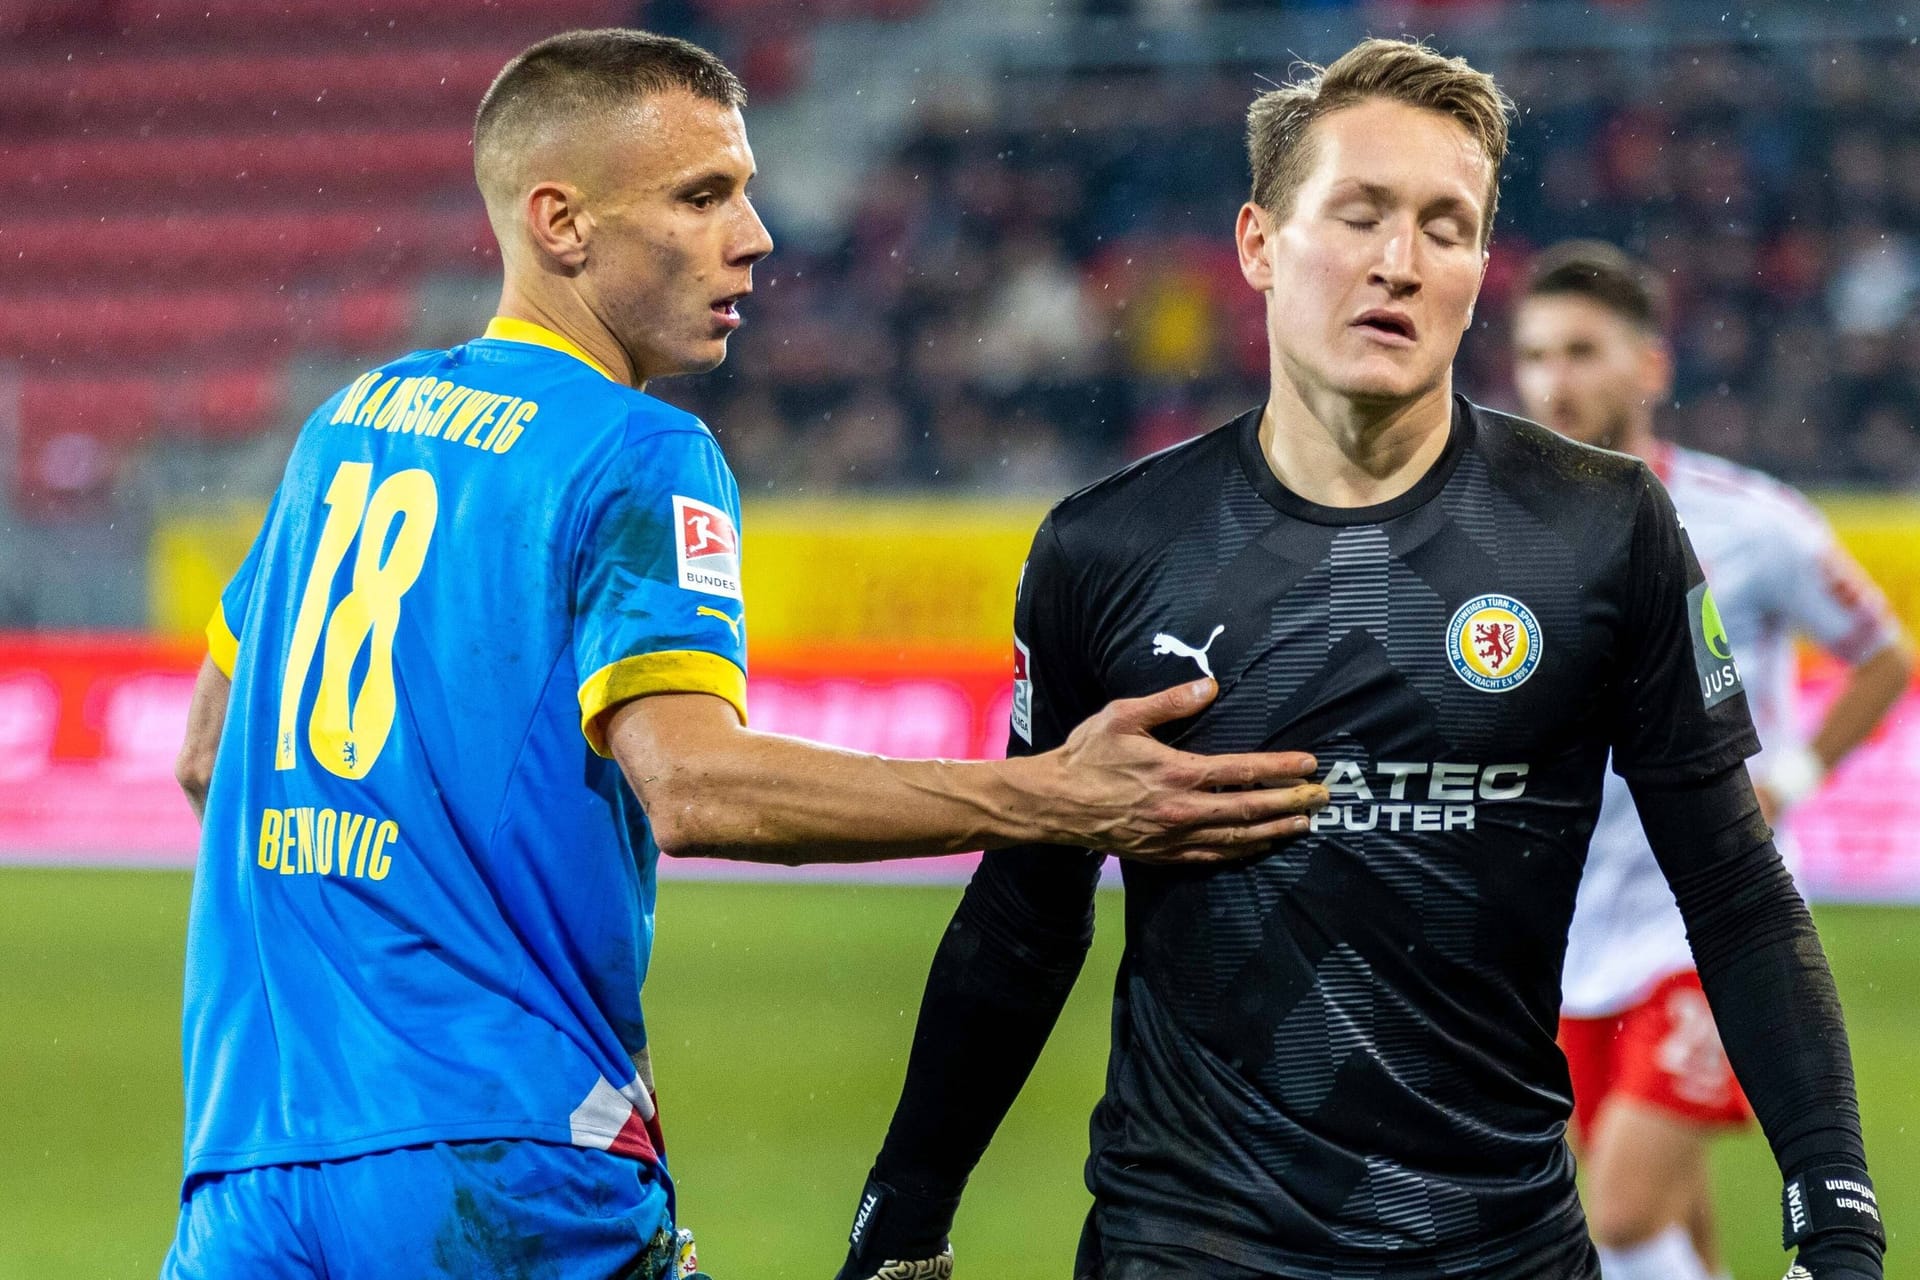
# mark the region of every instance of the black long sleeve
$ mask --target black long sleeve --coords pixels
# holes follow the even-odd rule
[[[1039,1057],[1083,964],[1093,933],[1093,900],[1101,860],[1098,855],[1056,848],[1019,848],[985,855],[937,949],[917,1022],[903,1092],[875,1166],[874,1176],[898,1189],[931,1200],[956,1199]]]
[[[964,1184],[1030,1074],[1078,975],[1092,938],[1094,895],[1104,854],[1038,845],[985,854],[935,954],[917,1023],[903,1091],[873,1176],[898,1192],[932,1201],[923,1217],[949,1217]],[[1049,520],[1036,532],[1015,609],[1016,685],[1008,754],[1024,755],[1053,749],[1106,701],[1079,642],[1082,617],[1074,568]]]
[[[1851,1058],[1837,991],[1810,915],[1776,850],[1743,765],[1701,781],[1661,786],[1640,782],[1632,788],[1645,833],[1681,908],[1697,967],[1729,1058],[1785,1176],[1824,1163],[1865,1168],[1865,1155]]]

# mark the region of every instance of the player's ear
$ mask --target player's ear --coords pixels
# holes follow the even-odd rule
[[[1271,220],[1265,210],[1252,201],[1241,206],[1236,223],[1236,241],[1241,271],[1248,284],[1257,291],[1268,292],[1273,286],[1273,274],[1268,255],[1268,241],[1272,232]]]
[[[527,194],[524,207],[529,236],[547,260],[567,274],[572,274],[584,267],[593,220],[585,208],[582,193],[570,184],[543,181]]]

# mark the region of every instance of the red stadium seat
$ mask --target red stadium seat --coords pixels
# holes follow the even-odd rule
[[[618,24],[633,16],[621,0],[181,0],[0,0],[0,186],[14,197],[0,224],[0,357],[17,362],[15,486],[30,495],[90,493],[88,475],[113,470],[149,437],[243,437],[284,421],[287,362],[320,353],[371,359],[401,350],[416,324],[418,279],[431,271],[489,269],[497,252],[471,180],[472,107],[501,66],[530,40],[560,29]],[[762,81],[790,80],[800,64],[762,56]],[[887,8],[896,0],[843,0]]]
[[[363,127],[381,122],[468,124],[476,101],[515,49],[515,45],[449,49],[427,47],[315,53],[235,52],[148,55],[83,62],[30,58],[0,64],[0,120],[10,131],[50,129],[78,121],[93,127],[124,123],[176,132],[212,125],[227,133],[242,125],[278,130],[349,125]]]
[[[416,303],[412,290],[392,289],[366,289],[339,295],[330,311],[316,316],[313,323],[317,332],[324,325],[327,338],[341,351],[367,355],[398,354],[393,349],[403,342],[410,323],[416,312]]]
[[[439,45],[451,31],[465,38],[509,36],[526,40],[568,28],[618,25],[631,19],[631,6],[615,0],[488,0],[484,5],[465,0],[110,0],[117,28],[133,39],[187,41],[203,41],[210,37],[231,41],[236,32],[270,33],[277,38],[325,35],[380,39],[417,37]]]
[[[110,28],[111,6],[108,0],[0,0],[0,37],[14,38],[62,34],[67,35],[86,31],[102,32]]]
[[[297,199],[325,203],[351,196],[381,195],[386,200],[419,200],[450,189],[465,193],[472,183],[469,128],[465,126],[381,132],[325,132],[141,137],[124,135],[100,138],[38,140],[0,147],[0,185],[19,197],[59,195],[64,201],[227,202],[248,199]]]
[[[202,436],[245,436],[274,425],[285,406],[284,376],[275,368],[250,368],[196,376],[151,375],[86,378],[27,378],[20,383],[19,414],[23,432],[32,435],[61,431],[83,431],[118,444],[136,443],[154,434]]]
[[[159,406],[166,398],[166,389],[158,378],[120,378],[106,379],[23,379],[19,387],[18,411],[22,436],[42,439],[61,432],[80,431],[117,444],[137,441],[153,430],[160,417]]]
[[[209,437],[243,437],[257,434],[273,426],[286,407],[284,378],[277,369],[248,369],[221,373],[186,381],[175,388],[174,413],[167,425],[173,434]]]
[[[169,293],[0,293],[0,348],[28,360],[58,360],[68,364],[107,360],[115,363],[202,360],[238,361],[288,357],[301,348],[367,355],[388,350],[403,341],[415,306],[409,288],[383,287],[306,297],[289,292],[260,292],[245,288],[222,290],[205,288]]]
[[[817,0],[802,10],[785,0],[699,0],[699,8],[710,21],[746,29],[766,24],[770,20],[777,21],[783,30],[806,31],[825,21],[853,18],[868,18],[889,21],[908,17],[924,8],[927,0]]]
[[[170,376],[79,378],[25,378],[18,384],[15,447],[10,463],[16,507],[28,514],[44,516],[56,513],[63,498],[107,483],[130,451],[164,438],[243,439],[282,424],[287,407],[284,378],[275,368],[253,368],[202,376]]]
[[[230,212],[78,217],[28,223],[0,223],[0,246],[13,285],[100,285],[132,277],[157,283],[203,279],[254,280],[266,286],[347,278],[360,282],[381,278],[407,279],[423,271],[488,263],[496,251],[477,196],[467,209],[436,210],[404,206],[387,210]]]

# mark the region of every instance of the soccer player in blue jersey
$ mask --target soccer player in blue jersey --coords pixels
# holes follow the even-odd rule
[[[482,103],[475,130],[476,173],[503,253],[500,313],[482,337],[449,350],[417,352],[359,376],[304,425],[262,529],[213,620],[178,773],[205,816],[186,961],[186,1179],[166,1277],[617,1276],[648,1280],[692,1271],[677,1243],[642,1010],[660,852],[787,862],[864,859],[1025,844],[1093,845],[1148,859],[1218,859],[1298,832],[1323,795],[1297,752],[1199,758],[1160,746],[1148,730],[1198,711],[1213,693],[1206,681],[1108,707],[1054,752],[1009,762],[894,761],[747,730],[736,485],[704,424],[643,393],[649,379],[717,366],[769,239],[745,192],[753,171],[736,78],[703,49],[634,31],[555,36],[508,64]]]

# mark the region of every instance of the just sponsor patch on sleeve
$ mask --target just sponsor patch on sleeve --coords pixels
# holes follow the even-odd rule
[[[1694,656],[1705,707],[1712,708],[1744,690],[1724,624],[1708,584],[1703,581],[1689,591],[1687,599],[1688,618],[1693,642]]]

